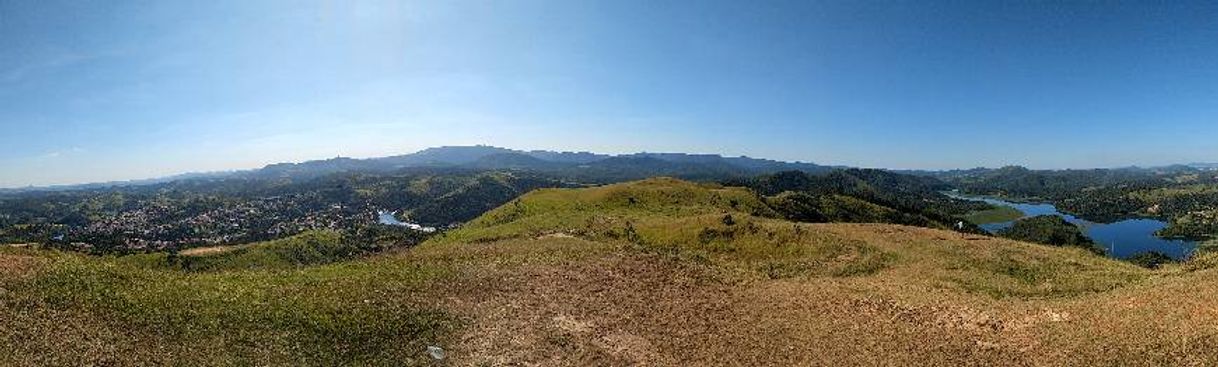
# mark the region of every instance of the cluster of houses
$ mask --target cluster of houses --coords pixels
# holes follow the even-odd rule
[[[328,203],[322,198],[307,193],[298,195],[286,195],[208,205],[194,205],[187,203],[146,202],[121,212],[103,213],[88,219],[87,225],[79,226],[57,224],[51,227],[50,243],[58,247],[84,251],[157,251],[250,242],[284,237],[311,230],[341,230],[375,224],[398,226],[425,233],[436,233],[438,228],[398,220],[394,212],[376,208],[370,203],[351,205]]]
[[[337,230],[373,223],[375,218],[369,204],[356,208],[340,204],[316,205],[313,198],[286,195],[222,205],[191,214],[182,213],[185,209],[152,203],[130,210],[112,214],[90,221],[88,226],[67,228],[50,239],[60,246],[85,251],[101,246],[107,248],[134,251],[155,251],[168,249],[230,244],[283,237],[310,230],[328,229]]]

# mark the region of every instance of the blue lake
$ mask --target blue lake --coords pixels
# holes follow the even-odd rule
[[[400,226],[409,228],[413,230],[430,233],[436,231],[436,227],[428,227],[413,223],[403,222],[396,218],[395,212],[381,211],[378,214],[378,222],[385,225]]]
[[[1083,232],[1104,249],[1110,257],[1121,258],[1128,258],[1137,254],[1152,251],[1156,251],[1179,260],[1188,258],[1196,248],[1196,243],[1192,241],[1173,239],[1166,239],[1155,236],[1155,232],[1166,227],[1168,223],[1155,219],[1145,218],[1124,220],[1112,223],[1097,223],[1084,220],[1071,215],[1059,212],[1054,205],[1042,203],[1019,203],[985,197],[976,197],[953,194],[947,196],[968,200],[982,201],[995,205],[1012,207],[1024,213],[1025,217],[1044,215],[1057,215],[1082,228]],[[992,233],[1012,226],[1014,222],[1006,222],[985,224],[979,226]]]
[[[407,223],[402,222],[396,218],[395,214],[392,212],[381,211],[383,212],[378,212],[378,222],[381,224],[390,225],[403,226]]]

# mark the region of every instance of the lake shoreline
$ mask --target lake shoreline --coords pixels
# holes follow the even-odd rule
[[[1154,217],[1144,217],[1136,216],[1109,223],[1095,222],[1061,211],[1052,203],[1013,202],[992,196],[976,196],[961,194],[957,192],[942,192],[947,196],[958,199],[985,202],[992,205],[1010,207],[1023,213],[1024,217],[1006,222],[979,224],[977,225],[993,235],[1010,226],[1020,219],[1042,215],[1057,215],[1080,227],[1086,235],[1104,249],[1107,256],[1115,258],[1124,259],[1146,252],[1158,252],[1178,260],[1188,259],[1196,250],[1200,241],[1162,237],[1158,236],[1159,231],[1168,226],[1168,222]]]

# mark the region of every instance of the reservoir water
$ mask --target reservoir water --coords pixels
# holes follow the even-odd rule
[[[378,222],[385,225],[402,226],[418,231],[431,233],[436,231],[436,227],[427,227],[413,223],[403,222],[397,219],[394,212],[384,211],[378,211]]]
[[[1140,253],[1156,251],[1178,260],[1187,259],[1196,248],[1196,243],[1192,241],[1173,239],[1166,239],[1155,236],[1155,232],[1167,226],[1167,223],[1156,219],[1146,218],[1129,219],[1111,223],[1099,223],[1087,221],[1061,212],[1052,204],[1040,203],[1019,203],[985,197],[977,197],[954,194],[947,194],[952,197],[966,200],[983,201],[991,204],[1012,207],[1022,212],[1027,217],[1042,215],[1057,215],[1082,228],[1083,232],[1104,249],[1110,257],[1125,259]],[[985,224],[979,226],[992,233],[1012,226],[1014,221]]]

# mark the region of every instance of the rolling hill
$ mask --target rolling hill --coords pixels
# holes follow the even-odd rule
[[[323,233],[182,257],[207,266],[188,270],[164,253],[107,258],[20,248],[0,250],[0,365],[432,365],[427,346],[443,347],[449,365],[1204,365],[1218,363],[1218,281],[1215,256],[1201,255],[1184,264],[1149,270],[1097,256],[1082,249],[1051,247],[989,237],[901,225],[789,222],[749,190],[670,179],[652,179],[592,188],[536,190],[484,214],[462,227],[412,248],[350,259],[341,236]]]

